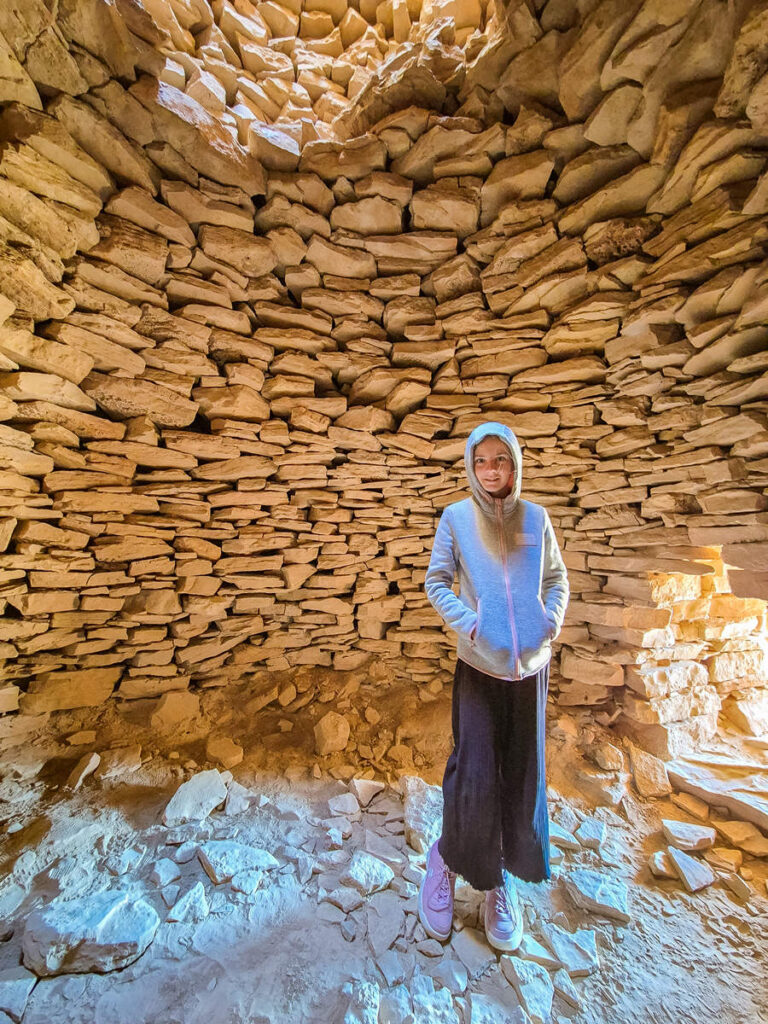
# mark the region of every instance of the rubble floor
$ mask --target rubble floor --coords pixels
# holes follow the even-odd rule
[[[166,738],[150,733],[142,707],[136,704],[56,713],[44,735],[0,755],[0,809],[2,817],[0,902],[9,885],[21,885],[25,898],[1,928],[0,970],[20,964],[24,916],[58,896],[73,898],[108,888],[127,888],[156,907],[162,922],[148,950],[129,967],[106,974],[66,975],[39,980],[27,1003],[22,1024],[303,1024],[366,1019],[345,1015],[349,1002],[343,986],[352,979],[366,979],[388,990],[380,967],[382,944],[375,894],[345,918],[350,940],[341,933],[344,913],[320,897],[334,886],[353,850],[364,847],[366,830],[384,838],[416,870],[425,860],[405,843],[396,771],[351,826],[338,854],[330,855],[328,798],[346,792],[349,775],[373,777],[371,763],[348,751],[319,759],[313,752],[313,723],[332,703],[295,709],[288,731],[283,707],[245,716],[247,693],[235,689],[202,693],[200,715]],[[584,719],[549,708],[550,816],[568,827],[587,816],[606,823],[608,836],[601,848],[565,852],[549,883],[519,886],[529,935],[542,940],[551,921],[569,930],[596,929],[599,964],[587,977],[573,977],[582,1005],[577,1011],[555,995],[551,1020],[576,1024],[710,1024],[757,1024],[768,1021],[768,906],[766,860],[750,859],[752,897],[743,902],[720,882],[691,895],[676,881],[654,879],[647,866],[650,853],[662,848],[661,818],[692,820],[667,798],[645,802],[629,786],[619,807],[595,806],[568,781],[587,764],[578,750]],[[272,851],[281,863],[250,896],[210,881],[196,857],[181,866],[180,894],[202,880],[211,912],[199,923],[167,923],[167,903],[149,877],[157,859],[174,855],[160,818],[179,782],[205,767],[205,738],[212,733],[237,738],[246,754],[232,776],[256,795],[249,809],[232,816],[216,810],[195,830],[199,838],[230,838]],[[499,1022],[508,1020],[519,1000],[482,936],[481,895],[459,883],[454,938],[436,953],[416,921],[416,885],[400,885],[404,927],[394,946],[408,988],[415,973],[462,979],[462,956],[469,976],[465,992],[455,991],[456,1020],[474,1024],[468,995],[485,993]],[[422,704],[409,689],[361,688],[345,706],[365,724],[365,709],[373,707],[382,715],[369,737],[389,732],[411,748],[419,764],[404,770],[438,784],[450,743],[448,694]],[[562,884],[569,871],[580,865],[623,880],[629,888],[630,923],[626,925],[576,909]],[[82,753],[141,742],[144,764],[129,776],[100,783],[90,776],[76,793],[63,785]],[[106,857],[131,846],[145,851],[136,870],[113,877],[105,868]],[[70,746],[64,738],[81,729],[95,729],[97,739],[85,746]],[[302,882],[294,853],[301,847],[315,866],[310,878]]]

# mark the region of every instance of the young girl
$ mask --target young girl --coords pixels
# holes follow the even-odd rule
[[[511,875],[536,883],[549,877],[549,837],[544,755],[545,715],[551,643],[561,628],[569,596],[566,572],[546,509],[520,499],[522,452],[513,431],[491,421],[473,430],[465,448],[465,467],[473,497],[446,507],[438,525],[425,585],[429,600],[459,638],[453,691],[452,724],[454,746],[443,777],[444,810],[442,835],[428,853],[427,871],[419,893],[419,917],[428,935],[443,941],[451,936],[455,874],[486,893],[484,920],[487,939],[494,948],[507,952],[517,948],[522,938],[522,919]],[[458,598],[452,588],[457,570],[460,586]]]

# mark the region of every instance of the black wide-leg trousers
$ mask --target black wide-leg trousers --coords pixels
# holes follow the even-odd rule
[[[447,866],[480,891],[503,885],[504,870],[525,881],[536,882],[549,878],[549,827],[546,797],[545,755],[545,720],[549,667],[518,681],[499,680],[458,661],[454,678],[452,712],[453,750],[447,762],[442,785],[444,801],[443,826],[438,848]]]

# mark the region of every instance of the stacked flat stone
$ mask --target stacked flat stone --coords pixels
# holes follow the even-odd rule
[[[720,705],[740,727],[758,731],[768,715],[765,625],[768,457],[768,260],[768,107],[765,3],[735,12],[719,2],[690,3],[675,23],[649,35],[657,5],[604,0],[581,22],[577,3],[508,6],[494,34],[473,54],[475,26],[459,25],[464,70],[432,90],[420,70],[454,60],[448,36],[417,43],[385,31],[391,63],[321,132],[274,144],[272,111],[253,110],[246,137],[204,73],[240,84],[249,45],[298,61],[322,16],[341,26],[356,9],[179,0],[59,5],[57,22],[38,0],[24,0],[25,20],[0,12],[0,383],[0,576],[6,616],[0,626],[0,736],[18,736],[51,711],[240,681],[257,672],[304,666],[361,671],[375,661],[417,683],[428,700],[451,672],[453,640],[424,598],[423,581],[437,519],[445,505],[466,495],[462,449],[473,426],[492,417],[513,427],[525,448],[524,496],[547,506],[569,567],[573,595],[552,688],[561,704],[596,706],[653,751],[668,755],[713,735]],[[268,21],[288,12],[307,30],[299,41]],[[389,0],[374,9],[379,24],[407,9]],[[254,75],[260,84],[288,82],[275,64]],[[270,28],[266,42],[249,38],[243,23]]]

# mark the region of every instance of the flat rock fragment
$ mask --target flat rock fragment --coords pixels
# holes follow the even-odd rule
[[[153,939],[160,922],[157,912],[146,902],[125,891],[114,890],[67,901],[55,900],[42,910],[35,911],[27,918],[22,939],[24,965],[40,977],[60,974],[96,972],[104,973],[127,966],[141,955]]]

